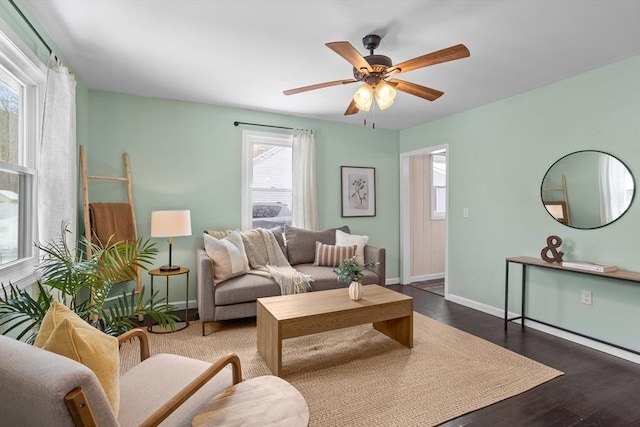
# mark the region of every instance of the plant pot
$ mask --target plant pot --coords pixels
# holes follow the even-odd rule
[[[356,301],[361,299],[362,295],[362,284],[359,282],[354,282],[356,281],[350,283],[349,290],[349,296],[352,300]]]

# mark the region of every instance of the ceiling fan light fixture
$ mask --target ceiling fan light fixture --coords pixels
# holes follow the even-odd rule
[[[375,92],[375,98],[380,110],[385,110],[393,104],[395,97],[397,93],[396,89],[383,80],[382,80],[376,85]]]
[[[364,84],[355,92],[353,99],[356,104],[357,108],[362,111],[369,111],[372,104],[373,98],[373,91],[372,87],[368,84]]]

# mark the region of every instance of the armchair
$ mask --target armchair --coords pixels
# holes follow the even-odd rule
[[[135,329],[119,336],[120,343],[136,337],[140,343],[140,363],[120,376],[120,407],[118,415],[113,412],[106,395],[94,373],[82,364],[54,353],[0,335],[0,387],[3,397],[0,407],[0,417],[4,425],[109,426],[154,426],[160,424],[171,426],[191,425],[191,420],[201,406],[214,396],[242,380],[240,362],[236,354],[229,354],[213,364],[172,354],[158,354],[150,357],[147,337],[141,329]]]

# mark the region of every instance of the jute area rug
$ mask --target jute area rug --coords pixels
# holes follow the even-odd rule
[[[436,425],[524,392],[563,374],[559,371],[422,315],[414,312],[414,349],[407,348],[366,325],[286,340],[283,344],[283,377],[297,388],[307,400],[310,412],[310,426],[423,426]],[[218,331],[202,338],[200,322],[194,322],[185,330],[165,335],[149,334],[151,353],[172,353],[212,362],[232,351],[241,358],[243,379],[271,374],[256,350],[256,329],[254,320],[225,323]],[[137,347],[127,343],[121,350],[121,362],[123,371],[137,362]]]

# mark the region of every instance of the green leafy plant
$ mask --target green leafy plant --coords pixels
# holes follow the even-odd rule
[[[369,261],[363,265],[356,262],[355,260],[356,256],[342,260],[338,266],[332,270],[336,274],[338,281],[346,283],[355,282],[360,282],[364,274],[364,269],[371,269],[377,266],[379,263],[375,261]]]
[[[10,283],[0,296],[0,326],[3,334],[13,333],[20,339],[33,343],[43,318],[54,298],[67,306],[89,323],[111,335],[119,335],[137,326],[137,317],[139,313],[149,316],[155,323],[173,329],[178,317],[172,314],[174,307],[168,304],[153,302],[159,300],[156,292],[144,302],[144,288],[138,296],[135,290],[129,293],[125,292],[108,302],[108,296],[113,286],[125,277],[135,277],[137,267],[144,269],[153,262],[158,251],[148,240],[139,239],[134,242],[108,242],[104,247],[91,243],[82,237],[79,247],[73,251],[67,242],[67,235],[71,233],[63,222],[59,238],[45,245],[35,244],[44,255],[39,270],[42,277],[31,292],[18,288]],[[82,247],[87,248],[90,244],[91,256],[87,256]]]

